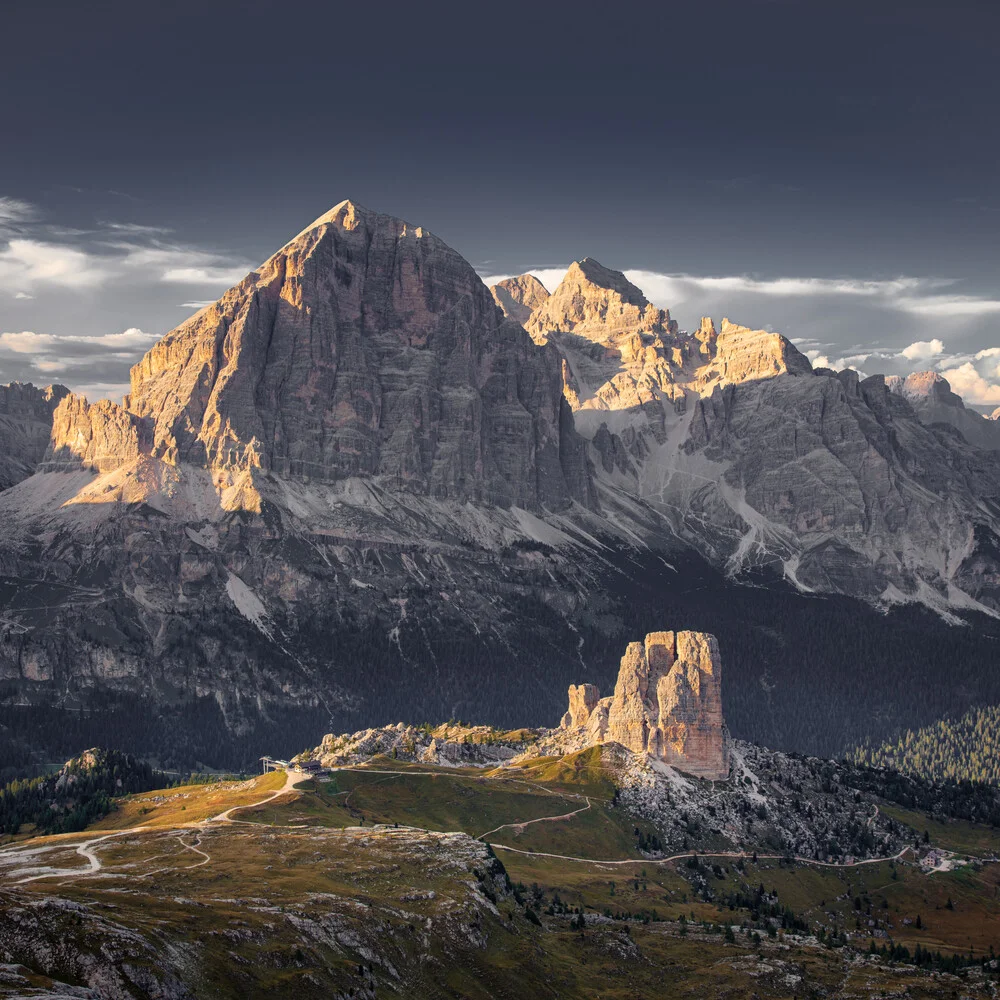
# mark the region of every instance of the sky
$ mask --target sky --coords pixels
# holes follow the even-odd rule
[[[783,332],[819,363],[894,374],[930,368],[943,372],[968,401],[990,409],[1000,404],[1000,74],[994,72],[1000,5],[984,2],[753,0],[672,3],[340,4],[258,0],[159,4],[18,2],[5,6],[0,96],[0,381],[61,382],[94,398],[123,392],[130,367],[156,339],[223,291],[328,208],[347,197],[431,229],[463,254],[484,277],[534,271],[551,288],[570,261],[588,256],[622,270],[688,329],[704,314]]]

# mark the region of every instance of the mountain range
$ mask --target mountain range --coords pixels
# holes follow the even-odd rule
[[[817,368],[782,335],[706,319],[689,334],[622,275],[587,257],[574,264],[552,295],[530,274],[485,286],[469,263],[432,233],[347,201],[322,216],[216,301],[162,338],[134,368],[124,401],[91,403],[59,386],[0,388],[0,519],[0,737],[23,750],[73,734],[75,748],[112,729],[121,748],[234,765],[279,736],[296,750],[318,731],[449,716],[496,723],[555,724],[570,680],[609,686],[622,636],[653,630],[664,617],[717,635],[730,668],[725,711],[735,736],[826,755],[1000,696],[990,672],[1000,635],[1000,423],[974,412],[934,373],[898,379]]]

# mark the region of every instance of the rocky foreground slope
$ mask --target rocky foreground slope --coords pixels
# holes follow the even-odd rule
[[[529,275],[488,290],[461,256],[423,229],[344,201],[320,218],[214,303],[166,335],[132,370],[132,390],[121,405],[51,392],[49,447],[39,456],[37,426],[17,483],[0,497],[0,740],[30,756],[33,733],[78,730],[73,747],[102,738],[84,727],[93,709],[127,749],[234,764],[254,759],[263,747],[297,749],[301,732],[381,721],[471,715],[499,724],[552,720],[570,681],[608,685],[624,637],[650,632],[668,609],[732,649],[727,712],[737,735],[825,751],[992,696],[990,618],[1000,607],[1000,471],[995,457],[882,381],[818,370],[780,335],[707,320],[688,334],[619,273],[584,258],[551,296]],[[914,647],[933,659],[955,649],[961,680],[913,682]],[[957,639],[938,621],[908,609],[887,620],[875,609],[906,601],[978,623]],[[768,583],[768,590],[733,592],[733,579]],[[846,629],[873,663],[847,650]]]

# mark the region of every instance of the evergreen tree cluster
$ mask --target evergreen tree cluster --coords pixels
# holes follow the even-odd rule
[[[914,774],[879,768],[844,766],[841,781],[845,786],[876,795],[912,810],[918,810],[937,817],[958,819],[985,824],[995,827],[1000,826],[1000,786],[982,781],[966,780],[936,780]]]
[[[1000,705],[973,708],[957,719],[944,719],[915,730],[909,729],[896,739],[876,745],[866,745],[855,749],[850,756],[857,763],[873,767],[884,767],[925,778],[936,782],[955,781],[985,782],[1000,785]]]
[[[114,798],[168,786],[168,776],[151,768],[149,764],[119,751],[94,748],[69,761],[56,773],[40,777],[13,780],[0,789],[0,832],[9,835],[17,834],[26,824],[34,827],[34,832],[49,834],[79,831],[112,811]]]

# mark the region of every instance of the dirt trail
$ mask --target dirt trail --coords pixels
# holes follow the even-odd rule
[[[56,877],[92,877],[103,870],[103,865],[95,849],[95,845],[114,838],[158,829],[144,824],[133,827],[109,832],[96,837],[91,837],[77,844],[61,842],[40,847],[25,848],[9,847],[0,852],[0,874],[7,867],[15,869],[9,873],[10,878],[20,876],[13,884],[20,885],[42,879]],[[259,807],[294,789],[295,785],[310,778],[308,774],[288,771],[282,787],[257,802],[234,806],[215,816],[204,820],[180,824],[174,828],[203,830],[216,823],[232,823],[231,814],[239,810]],[[61,868],[38,864],[23,864],[32,861],[45,852],[55,851],[73,848],[75,853],[87,860],[89,866],[82,868]],[[188,844],[183,839],[183,835],[178,834],[176,838],[184,848],[203,856],[204,860],[188,867],[198,867],[209,862],[211,857],[196,844]]]
[[[637,864],[660,865],[695,857],[702,858],[728,858],[750,860],[754,857],[754,852],[688,852],[657,859],[643,858],[604,860],[526,850],[491,842],[490,846],[494,849],[503,850],[528,856],[544,857],[594,865],[620,865]],[[851,868],[900,860],[912,848],[908,846],[903,848],[896,855],[846,862],[825,862],[801,856],[780,854],[756,854],[757,860],[791,860],[799,863],[831,868]]]
[[[525,827],[537,823],[567,820],[591,808],[591,803],[589,797],[585,806],[571,812],[560,815],[542,817],[526,821],[503,824],[478,836],[477,839],[482,839],[492,834],[504,829],[513,829],[516,835],[522,833]]]

